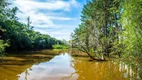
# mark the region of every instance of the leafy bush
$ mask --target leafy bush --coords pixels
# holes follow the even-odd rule
[[[54,46],[53,44],[53,48],[56,49],[68,49],[68,46],[66,45],[55,44]]]
[[[0,56],[2,56],[4,54],[5,48],[9,46],[6,42],[5,44],[3,40],[0,40]]]

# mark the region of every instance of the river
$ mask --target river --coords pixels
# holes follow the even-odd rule
[[[121,61],[118,65],[115,61],[112,60],[108,61],[89,61],[89,57],[83,56],[81,57],[77,56],[73,56],[68,52],[56,52],[59,54],[55,54],[51,52],[48,54],[49,51],[45,50],[46,51],[39,52],[35,54],[25,54],[24,56],[20,54],[18,56],[16,55],[8,55],[4,61],[0,62],[0,80],[132,80],[136,78],[134,77],[137,77],[132,70],[132,68],[126,65],[122,62]]]

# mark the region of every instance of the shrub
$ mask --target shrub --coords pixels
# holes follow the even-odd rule
[[[53,48],[56,49],[68,49],[68,46],[66,45],[55,44],[54,46],[53,44]]]

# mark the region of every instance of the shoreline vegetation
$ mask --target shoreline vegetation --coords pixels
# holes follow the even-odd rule
[[[131,64],[136,66],[140,66],[142,65],[141,60],[142,62],[142,27],[141,20],[142,22],[142,4],[141,6],[142,0],[96,0],[89,0],[84,6],[82,10],[81,20],[81,24],[75,29],[71,36],[72,36],[72,41],[71,39],[72,47],[75,48],[76,48],[81,51],[87,53],[87,54],[90,58],[94,60],[97,59],[102,60],[106,60],[106,58],[110,58],[112,56],[116,55],[120,58],[122,58],[129,62]]]
[[[86,53],[92,60],[96,60],[104,61],[111,58],[112,57],[116,57],[116,56],[121,60],[131,66],[135,67],[135,69],[140,69],[136,72],[140,75],[142,75],[142,21],[142,0],[89,0],[84,6],[82,10],[81,21],[80,25],[74,31],[71,35],[72,37],[71,43],[73,48],[76,48],[81,51]],[[141,77],[142,79],[142,76],[140,76]]]
[[[13,5],[7,0],[0,0],[0,56],[3,56],[5,52],[10,51],[17,51],[32,50],[48,49],[52,49],[53,47],[51,46],[57,44],[61,45],[65,43],[61,40],[56,40],[58,39],[54,38],[47,34],[42,34],[39,32],[34,31],[34,27],[36,26],[32,26],[31,23],[32,23],[30,19],[30,15],[28,16],[27,17],[27,23],[25,24],[19,21],[19,17],[16,16],[18,9],[17,7],[10,7]]]
[[[54,46],[53,44],[53,49],[69,49],[69,46],[65,44],[64,45],[56,44]]]

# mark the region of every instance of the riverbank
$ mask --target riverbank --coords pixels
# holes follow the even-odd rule
[[[33,62],[31,63],[36,62],[39,60],[39,59],[44,61],[45,58],[46,60],[49,59],[53,58],[56,54],[57,55],[64,53],[68,53],[67,52],[71,54],[72,56],[79,57],[88,57],[85,53],[78,51],[77,52],[70,50],[66,49],[62,50],[64,49],[50,49],[48,50],[33,51],[30,51],[16,52],[7,53],[5,56],[1,57],[0,58],[1,62],[0,60],[0,64],[3,64],[4,61],[4,64],[14,64],[16,60],[16,64],[18,60],[19,65],[20,64],[25,64]],[[8,63],[5,63],[6,62]]]
[[[126,80],[133,79],[137,77],[133,71],[131,67],[123,63],[124,62],[117,63],[113,60],[103,61],[95,61],[97,60],[89,61],[89,59],[90,59],[87,54],[83,53],[79,51],[65,50],[61,50],[57,49],[59,50],[49,50],[33,51],[25,52],[17,54],[18,53],[9,54],[5,57],[3,59],[0,63],[0,69],[2,77],[0,77],[0,80],[6,80],[4,79],[11,80],[22,80],[26,78],[29,80],[33,80],[31,79],[38,80],[48,80],[46,79],[53,80],[59,80],[65,78],[63,79],[78,80],[102,80],[114,80],[112,79],[121,80]],[[35,77],[38,76],[37,78]],[[48,77],[47,75],[48,73]]]
[[[50,59],[54,57],[56,55],[58,55],[64,53],[68,53],[73,56],[76,57],[82,57],[86,58],[84,57],[88,58],[89,61],[97,61],[95,60],[91,60],[88,55],[84,52],[79,51],[75,49],[74,50],[70,49],[49,49],[47,50],[32,51],[28,51],[16,52],[12,51],[14,52],[10,52],[6,54],[4,55],[6,56],[0,57],[1,64],[0,62],[1,65],[3,63],[1,62],[9,61],[13,61],[11,63],[12,65],[14,60],[15,62],[15,60],[21,62],[35,62],[33,61],[37,62],[39,58],[40,59],[48,59],[46,58]],[[106,60],[118,59],[115,55],[115,59],[114,57],[108,59],[107,57]]]

